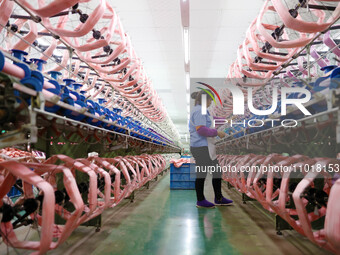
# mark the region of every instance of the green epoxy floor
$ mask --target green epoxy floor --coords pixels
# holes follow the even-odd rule
[[[190,190],[174,191],[170,192],[167,184],[169,178],[164,178],[151,196],[146,199],[117,229],[113,230],[106,240],[102,242],[102,246],[96,249],[92,254],[196,254],[238,254],[233,248],[228,241],[228,226],[223,223],[223,218],[219,210],[198,209],[194,206],[195,196],[195,192]]]
[[[103,254],[168,255],[233,254],[260,255],[273,254],[277,255],[284,254],[314,254],[323,255],[327,253],[314,245],[294,231],[285,231],[283,236],[277,236],[274,225],[273,217],[256,208],[258,202],[249,202],[245,205],[241,201],[240,195],[236,192],[228,189],[223,185],[224,195],[234,200],[234,206],[218,207],[214,209],[199,209],[195,207],[196,198],[194,190],[169,190],[170,175],[166,174],[156,182],[152,182],[150,189],[143,188],[135,194],[135,202],[131,203],[127,200],[122,201],[117,207],[104,211],[102,219],[103,225],[100,232],[95,232],[94,228],[81,226],[74,231],[67,241],[55,250],[51,251],[47,254],[77,255],[90,254],[102,255]],[[205,194],[208,200],[213,201],[211,178],[206,179]],[[29,251],[20,250],[19,254],[30,254]],[[17,254],[11,250],[10,254]]]

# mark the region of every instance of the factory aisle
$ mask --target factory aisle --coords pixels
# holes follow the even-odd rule
[[[77,229],[67,242],[58,249],[50,252],[49,254],[112,254],[133,254],[137,255],[152,254],[288,254],[311,254],[315,252],[322,254],[327,254],[307,241],[302,240],[305,246],[303,249],[297,247],[289,241],[289,237],[276,236],[273,223],[268,223],[268,217],[254,209],[250,202],[244,206],[235,192],[227,191],[232,198],[237,200],[234,206],[222,207],[211,209],[196,209],[195,204],[195,190],[169,190],[169,181],[170,177],[168,173],[157,182],[152,184],[150,190],[144,189],[136,194],[137,198],[135,203],[126,202],[121,206],[114,208],[102,216],[104,225],[99,233],[84,227]],[[207,198],[212,200],[213,196],[210,179],[206,183]],[[297,233],[291,232],[295,241],[301,237]],[[249,208],[252,213],[251,218],[244,208]]]

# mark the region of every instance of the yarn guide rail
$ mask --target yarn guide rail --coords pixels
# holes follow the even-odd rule
[[[32,110],[38,114],[41,114],[50,117],[62,120],[65,122],[70,123],[75,126],[86,127],[94,131],[101,131],[105,133],[118,135],[122,137],[128,138],[150,144],[158,145],[151,139],[151,141],[144,140],[136,137],[130,136],[129,133],[123,134],[125,133],[120,133],[113,131],[107,130],[100,127],[95,127],[86,123],[85,123],[70,119],[66,117],[47,112],[43,110],[37,109]],[[165,143],[164,142],[160,144],[159,145],[176,149],[178,149],[177,147],[171,144]],[[88,113],[86,114],[90,117],[97,117]],[[125,127],[116,126],[120,128],[124,128]],[[130,132],[130,129],[126,131]],[[67,126],[68,125],[64,126],[67,127]]]

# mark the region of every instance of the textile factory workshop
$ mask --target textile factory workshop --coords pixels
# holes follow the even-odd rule
[[[0,254],[114,254],[199,255],[212,254],[279,255],[340,254],[340,47],[340,0],[68,0],[0,0]]]

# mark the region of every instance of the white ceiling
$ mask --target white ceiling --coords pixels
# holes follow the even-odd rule
[[[184,58],[180,6],[180,0],[109,0],[115,8],[122,21],[126,33],[130,35],[132,43],[138,55],[143,61],[146,70],[161,98],[170,116],[180,133],[187,133],[187,112]],[[220,78],[225,77],[229,66],[236,58],[236,50],[238,46],[244,39],[246,30],[251,22],[257,15],[264,0],[190,0],[190,45],[191,49],[190,56],[190,76],[194,78]]]

